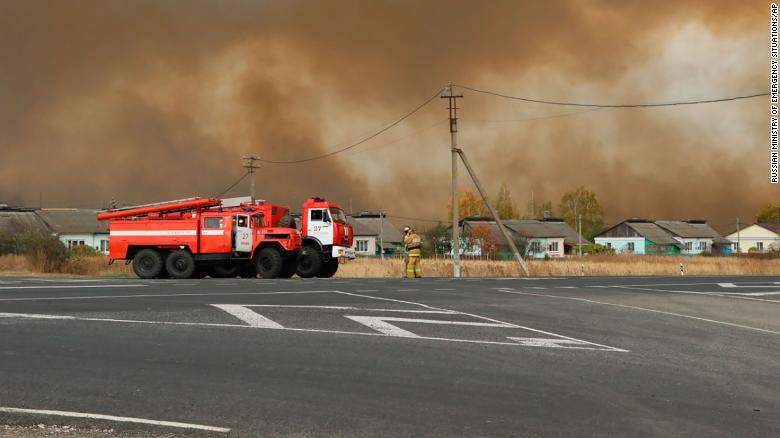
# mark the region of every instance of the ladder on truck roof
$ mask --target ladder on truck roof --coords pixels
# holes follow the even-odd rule
[[[198,208],[206,208],[221,205],[222,201],[216,198],[202,198],[195,197],[184,199],[125,207],[98,212],[97,217],[98,220],[105,220],[146,215],[152,213],[170,212],[195,209]]]

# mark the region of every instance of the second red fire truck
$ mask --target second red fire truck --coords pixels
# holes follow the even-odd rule
[[[212,198],[194,198],[105,211],[98,214],[97,219],[109,221],[109,259],[132,262],[134,272],[141,278],[188,278],[209,276],[222,278],[240,276],[246,277],[289,278],[296,274],[302,277],[331,277],[337,272],[340,258],[354,258],[352,247],[353,231],[340,207],[334,203],[315,197],[306,201],[303,206],[300,232],[288,208],[248,198],[227,200]]]

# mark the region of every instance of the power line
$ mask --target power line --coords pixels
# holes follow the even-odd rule
[[[385,213],[385,217],[389,217],[391,218],[407,220],[416,221],[426,222],[441,223],[450,223],[449,221],[445,220],[428,219],[422,218],[409,217],[386,214]]]
[[[652,103],[614,104],[598,104],[574,102],[555,101],[529,98],[518,96],[513,96],[493,91],[479,89],[462,85],[452,85],[460,88],[474,92],[515,100],[527,102],[552,105],[585,107],[600,108],[634,108],[675,106],[690,105],[732,101],[743,99],[747,99],[769,95],[769,93],[762,93],[710,99],[687,101]]]
[[[347,146],[324,154],[303,159],[283,161],[273,160],[258,159],[258,161],[271,164],[294,164],[312,161],[328,157],[356,147],[374,138],[392,128],[410,117],[436,98],[443,90],[443,88],[438,90],[429,98],[409,112],[388,125],[365,137]]]
[[[243,174],[240,178],[219,194],[214,197],[219,198],[239,184],[245,178],[251,173],[248,172],[244,174]]]
[[[484,119],[463,119],[468,122],[483,123],[500,123],[523,122],[541,120],[559,118],[572,116],[601,110],[604,108],[592,108],[590,109],[570,112],[543,116],[515,119],[494,120]]]

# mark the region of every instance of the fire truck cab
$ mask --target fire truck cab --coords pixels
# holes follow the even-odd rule
[[[346,215],[338,204],[331,202],[319,197],[311,197],[304,203],[301,218],[301,231],[303,248],[299,257],[297,273],[302,277],[331,277],[338,269],[340,258],[355,259],[355,252],[352,248],[353,240],[353,229],[347,222]]]

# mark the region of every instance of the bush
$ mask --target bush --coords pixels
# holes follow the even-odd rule
[[[603,245],[601,245],[596,243],[590,244],[582,245],[582,254],[605,254],[614,253],[614,250]]]
[[[27,259],[32,269],[39,272],[60,272],[69,259],[69,253],[67,248],[54,236],[45,232],[34,230],[29,230],[15,236],[15,253],[24,255]]]

